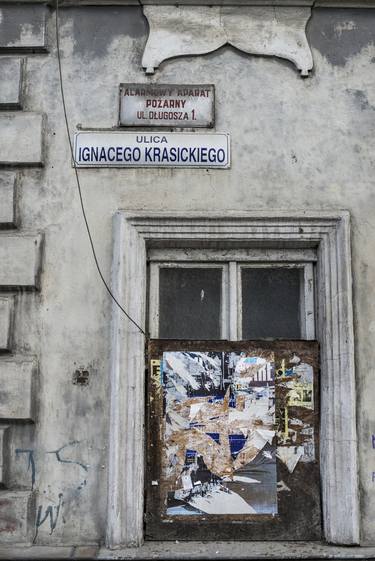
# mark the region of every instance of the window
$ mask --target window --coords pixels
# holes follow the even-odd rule
[[[263,263],[261,252],[255,252],[252,256],[246,251],[235,251],[236,260],[227,260],[232,256],[228,250],[221,251],[199,250],[192,251],[184,250],[149,250],[148,258],[150,262],[149,317],[149,330],[153,338],[206,340],[225,339],[233,340],[275,338],[312,340],[315,336],[314,305],[314,264],[317,255],[311,251],[277,252],[278,262],[272,260],[277,254],[265,254]]]
[[[331,543],[354,544],[359,542],[359,513],[355,383],[350,244],[350,217],[347,211],[322,211],[316,212],[276,212],[259,211],[244,213],[154,213],[118,211],[114,218],[114,238],[112,280],[112,290],[133,318],[146,328],[147,288],[147,251],[151,250],[186,247],[191,252],[202,246],[202,240],[213,248],[230,249],[231,259],[235,259],[234,250],[241,246],[252,257],[261,250],[263,257],[279,250],[289,252],[290,260],[294,262],[293,252],[302,249],[312,251],[316,256],[316,331],[321,353],[321,413],[323,421],[320,426],[323,522],[325,539]],[[121,546],[140,547],[143,541],[143,495],[145,475],[144,452],[145,341],[143,336],[126,318],[115,305],[112,314],[111,348],[110,415],[107,528],[106,543],[111,549]],[[232,314],[229,329],[233,332],[236,321]],[[271,260],[277,264],[281,259],[275,254]],[[167,543],[164,550],[173,551],[173,542],[169,548]]]
[[[146,501],[145,528],[147,540],[184,539],[201,540],[214,539],[219,535],[224,539],[258,540],[260,533],[265,539],[316,540],[321,538],[321,518],[318,449],[319,400],[318,393],[318,349],[315,343],[302,341],[314,337],[314,267],[316,253],[308,250],[268,252],[225,249],[221,251],[203,248],[192,251],[187,248],[149,250],[149,329],[152,336],[147,397],[148,408]],[[310,368],[309,381],[300,382],[298,373]],[[277,483],[285,489],[280,495],[277,491]],[[293,363],[294,359],[302,363],[299,368]]]

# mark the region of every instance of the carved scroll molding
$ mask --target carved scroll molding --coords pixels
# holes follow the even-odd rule
[[[286,59],[294,63],[302,76],[307,76],[313,65],[312,55],[305,33],[307,23],[311,15],[311,7],[249,6],[158,6],[148,5],[143,7],[143,11],[149,23],[150,31],[141,63],[147,74],[152,74],[161,63],[169,58],[186,55],[201,55],[209,53],[228,43],[247,54],[274,56]]]

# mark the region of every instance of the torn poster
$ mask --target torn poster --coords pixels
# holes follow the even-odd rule
[[[299,462],[311,462],[315,460],[314,430],[312,416],[314,409],[314,389],[313,384],[314,376],[313,367],[309,364],[302,362],[299,357],[294,354],[288,363],[284,358],[276,371],[277,403],[277,440],[278,444],[277,451],[277,458],[284,463],[291,474]]]
[[[257,356],[242,352],[164,352],[161,367],[161,376],[164,395],[163,435],[164,449],[162,465],[163,477],[165,482],[167,515],[178,515],[277,514],[277,491],[275,429],[275,390],[273,353]]]

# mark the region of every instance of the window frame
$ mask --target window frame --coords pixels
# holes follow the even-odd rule
[[[317,254],[316,294],[317,298],[317,336],[321,351],[321,413],[320,452],[324,533],[326,542],[340,544],[359,544],[359,509],[356,404],[350,238],[350,214],[346,211],[319,211],[314,212],[282,211],[275,212],[257,211],[244,213],[180,212],[169,213],[133,212],[120,211],[115,214],[112,274],[112,291],[134,320],[145,327],[147,292],[147,248],[189,246],[193,249],[209,242],[214,247],[239,247],[258,250],[293,249],[305,248],[315,250]],[[111,331],[111,357],[107,526],[106,541],[108,548],[139,547],[143,544],[144,437],[145,405],[145,340],[143,335],[113,303]]]
[[[308,340],[315,340],[315,299],[314,295],[315,289],[315,278],[313,262],[291,262],[286,263],[276,262],[265,262],[251,264],[247,263],[240,264],[237,268],[237,299],[238,303],[237,310],[237,331],[239,340],[243,338],[242,321],[243,314],[242,311],[242,278],[241,273],[243,268],[297,268],[301,270],[302,281],[300,285],[300,306],[299,310],[301,330],[301,339]]]
[[[159,335],[159,274],[161,268],[222,268],[221,315],[220,338],[234,341],[243,339],[242,330],[242,282],[241,273],[244,268],[297,268],[301,270],[302,279],[299,311],[301,328],[301,339],[314,340],[315,336],[314,275],[314,264],[316,260],[316,253],[309,250],[294,250],[290,253],[286,249],[282,254],[284,261],[275,261],[276,254],[265,254],[263,261],[261,253],[256,255],[256,261],[246,260],[246,251],[234,251],[235,260],[228,250],[221,252],[207,248],[201,251],[196,249],[192,254],[181,248],[173,251],[169,249],[158,249],[155,253],[152,249],[147,252],[147,260],[149,264],[148,313],[147,321],[148,329],[151,337],[157,339]],[[295,260],[298,255],[299,261]]]
[[[220,327],[221,339],[227,339],[228,312],[229,308],[228,297],[229,270],[225,263],[207,262],[198,261],[196,262],[166,261],[156,262],[150,262],[149,276],[148,307],[149,311],[148,318],[148,330],[151,338],[159,339],[159,273],[161,268],[200,268],[204,269],[213,268],[222,270],[221,293]]]

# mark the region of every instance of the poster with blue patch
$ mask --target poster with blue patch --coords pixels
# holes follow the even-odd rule
[[[179,515],[277,514],[277,477],[276,472],[274,364],[271,356],[248,356],[246,352],[164,352],[161,366],[162,384],[165,400],[164,449],[163,476],[170,488],[167,494],[167,515]]]
[[[148,348],[147,425],[146,429],[147,449],[145,536],[147,540],[233,540],[255,540],[260,539],[281,540],[315,540],[321,538],[321,519],[319,455],[319,352],[317,343],[312,341],[208,341],[150,340]]]

